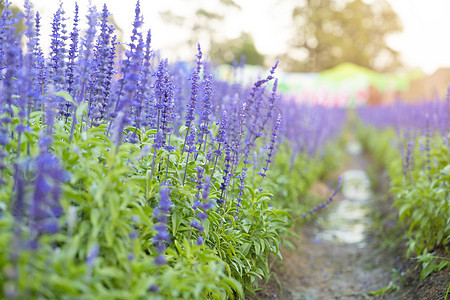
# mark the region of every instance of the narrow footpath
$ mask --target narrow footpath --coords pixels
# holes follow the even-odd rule
[[[274,265],[275,274],[257,295],[257,299],[297,299],[306,300],[339,299],[368,299],[370,292],[376,291],[388,285],[391,279],[392,270],[402,268],[399,256],[379,250],[379,241],[374,240],[371,230],[374,226],[371,216],[376,207],[371,183],[367,174],[370,163],[368,157],[362,153],[361,145],[353,139],[347,146],[347,151],[350,158],[339,172],[343,178],[340,192],[333,203],[324,210],[317,219],[302,226],[301,231],[296,233],[300,236],[293,242],[296,249],[286,249],[282,251],[284,263]],[[329,195],[330,191],[326,190],[323,197]]]

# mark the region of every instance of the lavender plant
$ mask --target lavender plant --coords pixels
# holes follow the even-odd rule
[[[100,10],[93,6],[89,7],[86,31],[81,32],[77,4],[72,21],[66,18],[63,4],[58,5],[52,21],[51,50],[46,56],[40,45],[47,34],[42,32],[40,15],[28,0],[25,4],[25,35],[15,33],[16,20],[7,4],[0,19],[0,66],[3,76],[0,81],[0,268],[0,281],[5,283],[0,296],[15,299],[40,298],[113,298],[132,299],[165,298],[220,299],[237,297],[243,298],[255,289],[257,278],[269,275],[269,253],[280,256],[279,247],[283,234],[290,225],[290,216],[271,201],[270,192],[278,191],[268,165],[277,167],[278,144],[294,142],[296,133],[285,124],[295,124],[285,118],[291,108],[302,109],[292,104],[287,104],[277,92],[276,63],[267,76],[250,87],[214,78],[214,66],[206,61],[199,45],[194,65],[170,63],[151,50],[151,33],[145,29],[139,1],[136,5],[132,34],[123,54],[118,53],[114,26],[108,20],[110,13],[106,5]],[[268,148],[263,161],[253,154],[268,142]],[[322,140],[317,140],[309,156],[317,154]],[[254,179],[261,169],[265,184]],[[69,22],[73,25],[70,34],[65,26]],[[276,124],[272,132],[267,124]],[[307,127],[298,126],[299,134]]]
[[[393,204],[397,209],[401,226],[406,225],[409,229],[406,235],[408,240],[406,256],[415,255],[422,266],[421,278],[425,278],[434,271],[450,266],[450,261],[437,259],[433,254],[434,249],[447,245],[450,240],[450,154],[448,146],[449,111],[450,103],[448,98],[428,101],[415,105],[407,104],[398,102],[391,106],[374,109],[360,109],[358,113],[361,119],[368,124],[383,131],[383,135],[374,132],[374,129],[361,129],[366,137],[365,141],[366,145],[389,171],[391,190],[395,198]],[[368,140],[375,135],[379,136],[376,144]]]

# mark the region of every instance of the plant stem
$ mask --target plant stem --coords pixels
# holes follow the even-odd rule
[[[190,153],[188,153],[186,161],[186,165],[183,179],[182,184],[183,187],[184,185],[187,172],[187,168],[188,166]]]

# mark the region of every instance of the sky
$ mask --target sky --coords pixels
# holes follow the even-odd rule
[[[450,0],[389,0],[390,4],[400,17],[403,27],[403,32],[388,37],[387,41],[390,46],[401,53],[402,59],[408,68],[420,68],[427,74],[431,74],[441,67],[450,67]],[[285,44],[290,35],[288,0],[235,0],[243,8],[239,11],[235,10],[231,12],[227,24],[223,29],[223,35],[230,37],[237,37],[242,29],[249,32],[253,35],[257,49],[262,53],[272,56],[282,52]],[[184,41],[189,35],[189,30],[166,25],[159,16],[160,11],[169,10],[180,15],[193,10],[189,3],[193,0],[141,0],[141,10],[143,14],[145,23],[144,27],[152,30],[152,44],[155,49],[160,49],[163,57],[167,57],[171,60],[194,58],[196,49],[188,49]],[[123,29],[125,40],[130,36],[135,4],[134,0],[77,0],[80,10],[81,20],[84,22],[89,2],[101,8],[105,2],[113,15],[118,25]],[[33,4],[42,16],[43,32],[50,32],[50,24],[52,17],[58,6],[59,0],[33,0]],[[75,0],[63,0],[63,6],[68,16],[72,16]],[[215,0],[203,0],[206,8],[219,1]],[[24,1],[12,0],[12,4],[22,7]],[[67,27],[72,28],[70,22]]]

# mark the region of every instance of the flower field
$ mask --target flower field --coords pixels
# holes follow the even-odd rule
[[[440,270],[450,265],[450,260],[434,255],[433,250],[441,248],[447,251],[450,244],[450,128],[450,101],[439,99],[415,106],[399,103],[390,107],[367,110],[363,108],[359,110],[360,118],[373,127],[362,133],[367,147],[373,152],[379,162],[385,166],[389,172],[391,191],[394,197],[393,205],[398,211],[399,221],[405,225],[408,230],[407,235],[407,257],[414,253],[422,266],[421,279],[427,277],[431,272]],[[374,138],[380,130],[384,132],[381,138]]]
[[[18,299],[33,298],[147,299],[151,298],[241,298],[255,287],[256,279],[269,274],[268,253],[278,254],[283,235],[292,223],[288,205],[326,172],[325,163],[334,160],[325,145],[336,136],[345,119],[345,112],[296,105],[277,94],[276,63],[267,75],[249,87],[240,85],[238,81],[226,82],[216,80],[213,65],[204,57],[199,44],[193,65],[186,69],[177,63],[170,63],[151,48],[151,32],[143,30],[143,20],[138,1],[135,11],[134,29],[123,55],[119,53],[113,26],[108,23],[109,12],[106,5],[98,11],[91,7],[87,20],[89,27],[84,33],[79,31],[78,6],[71,24],[66,24],[62,6],[57,10],[52,21],[51,52],[45,57],[40,45],[47,34],[40,32],[40,14],[34,12],[31,2],[27,1],[23,18],[27,27],[23,37],[17,34],[14,25],[19,20],[6,8],[1,19],[2,114],[1,119],[0,270],[0,280],[3,284],[2,297]],[[321,203],[311,203],[302,208],[306,212]],[[236,77],[241,70],[236,66]]]
[[[341,134],[347,121],[347,109],[300,104],[278,92],[277,63],[250,86],[239,83],[245,64],[235,64],[233,77],[227,81],[219,80],[215,66],[202,51],[201,45],[193,49],[192,62],[172,62],[151,47],[151,30],[146,29],[139,1],[136,5],[132,34],[126,43],[119,43],[106,4],[101,8],[90,7],[88,16],[79,16],[77,5],[72,19],[67,18],[62,4],[57,8],[51,24],[52,32],[41,32],[41,17],[30,1],[26,0],[24,14],[14,15],[7,2],[0,19],[0,263],[0,299],[242,299],[254,294],[260,283],[271,276],[271,259],[282,259],[281,247],[293,228],[311,220],[317,213],[331,204],[338,192],[340,182],[332,180],[327,198],[310,196],[309,190],[317,181],[326,181],[342,161]],[[361,108],[357,112],[364,125],[358,126],[358,134],[365,147],[390,174],[391,188],[400,220],[408,226],[408,255],[416,255],[423,267],[422,278],[450,266],[450,262],[434,254],[434,249],[448,249],[450,238],[449,99],[417,106],[398,105],[384,108]],[[50,50],[47,55],[41,46],[44,39],[50,40]],[[15,30],[19,20],[26,26],[24,31]],[[87,31],[79,29],[82,22],[87,23]]]

